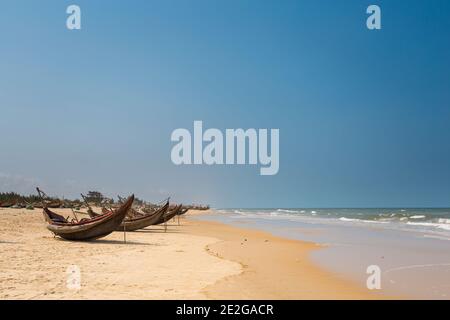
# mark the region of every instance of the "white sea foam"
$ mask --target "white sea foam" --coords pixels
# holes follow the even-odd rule
[[[429,238],[443,240],[450,241],[450,238],[444,236],[438,235],[432,235],[424,234],[423,237],[425,238]]]
[[[342,218],[339,218],[339,220],[348,222],[359,221],[363,221],[359,219],[352,219],[344,217],[340,217]]]
[[[357,222],[370,223],[374,223],[385,224],[390,222],[384,221],[380,221],[368,220],[358,219],[354,219],[343,217],[339,218],[340,221],[351,222]]]
[[[299,211],[293,210],[281,209],[277,209],[278,212],[292,213],[296,213]]]
[[[450,230],[450,224],[445,223],[441,223],[423,222],[407,222],[408,225],[420,226],[431,227],[447,230]],[[449,220],[447,219],[446,219],[444,220]]]
[[[426,222],[412,222],[408,221],[407,223],[408,225],[423,226],[433,227],[437,227],[441,224],[436,223]]]
[[[343,212],[336,217],[335,213],[321,211],[319,215],[318,210],[296,209],[275,209],[271,210],[265,209],[260,210],[250,209],[227,209],[220,212],[232,213],[232,218],[249,219],[257,219],[293,221],[297,221],[303,223],[332,223],[344,223],[358,225],[360,226],[373,224],[384,225],[388,228],[411,230],[412,231],[420,231],[420,226],[428,231],[437,232],[442,229],[442,233],[450,232],[450,218],[445,216],[440,218],[436,217],[432,220],[428,214],[422,214],[418,213],[408,216],[404,214],[389,212],[383,212],[379,213],[378,218],[371,212],[366,216],[359,211],[352,212],[350,216]]]

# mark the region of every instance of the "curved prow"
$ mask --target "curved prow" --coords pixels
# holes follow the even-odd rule
[[[126,210],[128,212],[129,209],[131,208],[135,198],[134,194],[133,194],[126,200],[127,201],[123,203],[117,210]]]
[[[43,210],[44,217],[46,221],[50,223],[54,222],[61,223],[65,223],[68,221],[64,217],[56,213],[51,211],[46,207],[44,207]]]

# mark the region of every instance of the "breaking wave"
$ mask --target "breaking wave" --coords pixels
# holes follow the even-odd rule
[[[417,231],[421,229],[429,231],[433,230],[447,233],[450,229],[450,209],[443,208],[429,209],[386,209],[380,208],[358,209],[356,208],[344,209],[296,208],[252,209],[236,208],[234,209],[221,209],[217,211],[222,214],[229,215],[233,218],[247,219],[264,219],[276,221],[295,221],[313,223],[331,223],[354,224],[376,224],[385,226],[391,228],[404,228]]]
[[[293,210],[281,209],[277,209],[277,212],[293,213],[297,213],[300,211]]]
[[[348,218],[344,217],[339,218],[340,221],[351,222],[356,222],[373,223],[379,223],[383,224],[384,223],[390,223],[387,221],[379,221],[373,220],[355,219]]]
[[[408,225],[419,226],[432,227],[440,229],[449,230],[450,230],[450,224],[445,223],[441,223],[423,222],[407,222]],[[444,220],[449,220],[447,219],[446,219]]]

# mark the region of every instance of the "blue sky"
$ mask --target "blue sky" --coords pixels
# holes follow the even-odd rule
[[[29,193],[37,183],[51,194],[73,197],[92,188],[113,196],[132,192],[149,200],[159,200],[170,194],[176,202],[206,202],[218,207],[331,207],[450,206],[450,1],[248,1],[56,1],[3,1],[0,10],[0,151],[0,191],[13,190]],[[192,128],[194,120],[202,120],[205,128],[280,128],[280,172],[274,176],[260,176],[258,166],[174,166],[170,160],[171,132],[177,128]],[[82,9],[82,31],[70,31],[65,28],[66,6],[77,3]],[[366,7],[376,3],[382,8],[382,31],[369,31],[366,27]]]

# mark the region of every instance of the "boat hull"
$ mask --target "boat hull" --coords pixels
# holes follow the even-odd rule
[[[115,231],[133,231],[141,229],[156,224],[166,213],[169,205],[168,203],[162,207],[155,212],[151,214],[146,215],[142,217],[127,220],[127,219],[123,220],[119,227]]]
[[[162,216],[160,220],[156,223],[154,224],[156,225],[168,222],[169,221],[180,213],[182,209],[182,205],[178,205],[173,209]]]
[[[57,222],[48,224],[47,228],[56,235],[66,240],[79,241],[86,241],[98,239],[106,236],[117,229],[124,219],[134,200],[134,196],[131,196],[122,206],[113,212],[96,217],[85,222],[72,224],[70,223],[65,223]],[[44,207],[44,216],[47,215],[46,220],[49,221],[48,217],[49,217],[48,209]]]

